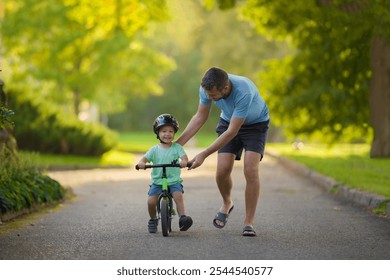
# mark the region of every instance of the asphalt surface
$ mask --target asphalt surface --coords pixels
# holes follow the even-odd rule
[[[186,232],[180,232],[178,228],[178,217],[174,218],[173,231],[169,237],[163,237],[160,228],[157,234],[149,234],[147,230],[148,218],[146,204],[148,184],[150,171],[137,171],[132,168],[111,170],[105,169],[52,172],[51,176],[67,186],[71,186],[76,197],[54,209],[49,210],[0,225],[0,260],[145,260],[154,259],[211,260],[264,260],[390,260],[390,220],[373,214],[363,208],[335,198],[308,178],[297,174],[286,168],[271,157],[266,157],[260,165],[261,183],[261,195],[258,207],[255,226],[257,237],[242,237],[244,213],[244,196],[245,182],[242,172],[242,162],[237,162],[233,173],[234,183],[233,195],[235,206],[224,229],[217,229],[212,224],[212,220],[221,205],[221,201],[214,179],[215,165],[215,156],[206,159],[203,166],[195,170],[182,170],[185,189],[185,202],[188,215],[192,216],[195,224]]]

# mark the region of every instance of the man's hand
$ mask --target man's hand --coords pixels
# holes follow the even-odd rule
[[[189,170],[194,169],[202,165],[205,159],[206,159],[206,155],[204,153],[200,153],[196,155],[193,159],[188,162],[191,163],[191,167],[189,167]]]

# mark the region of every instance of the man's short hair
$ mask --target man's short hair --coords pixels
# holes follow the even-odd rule
[[[202,79],[201,84],[202,88],[206,89],[207,90],[212,90],[214,86],[215,86],[217,90],[222,90],[224,86],[225,87],[228,82],[228,73],[221,69],[216,67],[213,67],[206,71]]]

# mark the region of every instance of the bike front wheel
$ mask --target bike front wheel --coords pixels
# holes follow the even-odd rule
[[[165,199],[161,199],[160,206],[161,216],[161,220],[162,232],[163,236],[167,236],[169,235],[170,227],[170,222],[169,211],[168,213],[169,208],[168,201]]]

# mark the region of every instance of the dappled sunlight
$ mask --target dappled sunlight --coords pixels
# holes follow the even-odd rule
[[[303,143],[299,144],[299,149],[295,144],[279,143],[273,143],[267,144],[268,149],[279,154],[291,156],[314,156],[319,158],[336,157],[347,157],[355,155],[360,156],[368,156],[370,148],[370,144],[336,144],[331,146],[324,144]]]
[[[121,166],[128,166],[134,162],[135,155],[130,153],[118,151],[119,150],[110,150],[102,155],[99,163],[104,166],[116,166],[114,165]]]
[[[107,182],[111,181],[113,182],[124,181],[128,180],[132,178],[137,179],[145,177],[147,179],[147,175],[143,176],[141,174],[136,178],[130,170],[126,168],[110,169],[103,169],[95,168],[97,169],[78,170],[56,171],[52,171],[48,172],[48,176],[58,181],[66,187],[79,187],[83,185],[88,183],[101,182]]]

